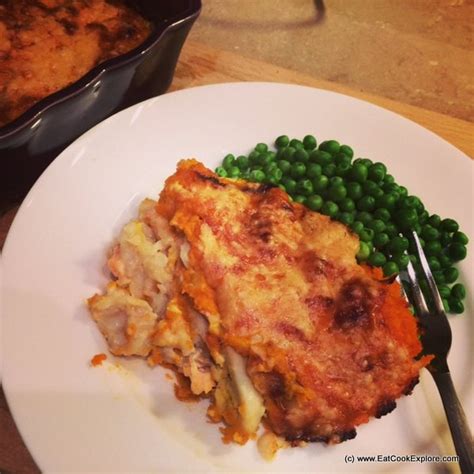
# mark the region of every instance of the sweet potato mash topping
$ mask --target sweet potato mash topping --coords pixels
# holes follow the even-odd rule
[[[355,256],[359,246],[358,238],[345,226],[293,202],[279,188],[220,178],[195,160],[180,162],[177,172],[168,179],[154,210],[165,234],[174,236],[174,246],[181,247],[172,274],[172,284],[165,288],[156,280],[154,292],[166,295],[166,308],[158,314],[150,349],[152,359],[159,363],[171,364],[189,379],[192,394],[212,396],[208,414],[213,422],[225,422],[224,441],[242,443],[254,437],[262,420],[274,436],[268,435],[260,442],[268,457],[286,442],[294,445],[309,441],[338,443],[356,436],[355,426],[392,411],[398,397],[411,391],[429,358],[416,359],[421,350],[416,322],[403,298],[398,283],[384,280],[379,272],[357,264]],[[102,331],[111,325],[100,325],[101,314],[97,314],[98,300],[109,296],[96,296],[92,300],[91,310]],[[137,221],[149,229],[147,246],[161,241],[156,231],[143,222],[143,214]],[[114,249],[115,259],[121,262],[124,250],[120,245]],[[122,280],[123,289],[133,292],[137,286]],[[127,264],[112,267],[121,269],[120,274],[127,273]],[[155,298],[150,290],[144,298],[149,302]],[[106,333],[108,340],[115,339]]]
[[[141,44],[151,32],[150,23],[120,0],[5,0],[0,3],[0,127],[16,118],[41,99],[75,82],[98,64],[110,58],[124,54]]]

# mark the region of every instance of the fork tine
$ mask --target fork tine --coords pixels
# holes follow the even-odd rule
[[[414,306],[418,314],[425,315],[429,313],[427,305],[421,289],[413,266],[411,261],[409,261],[406,270],[411,284],[410,287]]]
[[[422,268],[430,289],[431,295],[436,309],[438,313],[444,313],[444,308],[441,297],[439,293],[433,276],[425,255],[420,243],[417,233],[414,230],[412,233],[415,244],[421,265]]]

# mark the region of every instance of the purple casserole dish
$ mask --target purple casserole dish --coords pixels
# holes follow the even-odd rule
[[[109,116],[138,102],[165,92],[170,85],[182,46],[201,9],[201,0],[136,0],[128,2],[153,24],[153,32],[141,45],[126,54],[113,58],[98,65],[73,84],[41,100],[15,120],[0,128],[0,212],[9,203],[22,198],[46,167],[59,153],[84,132]]]

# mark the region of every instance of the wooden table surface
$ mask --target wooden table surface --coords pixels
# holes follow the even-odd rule
[[[182,52],[170,91],[197,86],[216,83],[246,81],[265,81],[297,84],[330,90],[365,100],[393,111],[414,121],[437,134],[470,156],[474,158],[474,124],[469,122],[438,113],[358,91],[330,82],[321,80],[293,71],[243,57],[234,53],[219,50],[194,42],[187,42]],[[40,472],[23,442],[10,413],[2,390],[0,390],[0,473],[35,473]],[[2,248],[9,228],[19,206],[14,206],[7,213],[0,217],[0,249]]]

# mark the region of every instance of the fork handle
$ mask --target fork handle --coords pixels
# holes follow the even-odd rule
[[[463,474],[471,474],[474,472],[473,451],[473,446],[471,433],[467,422],[465,414],[456,393],[449,371],[441,373],[432,373],[435,382],[438,388],[445,410],[456,452],[459,457],[459,465]]]

